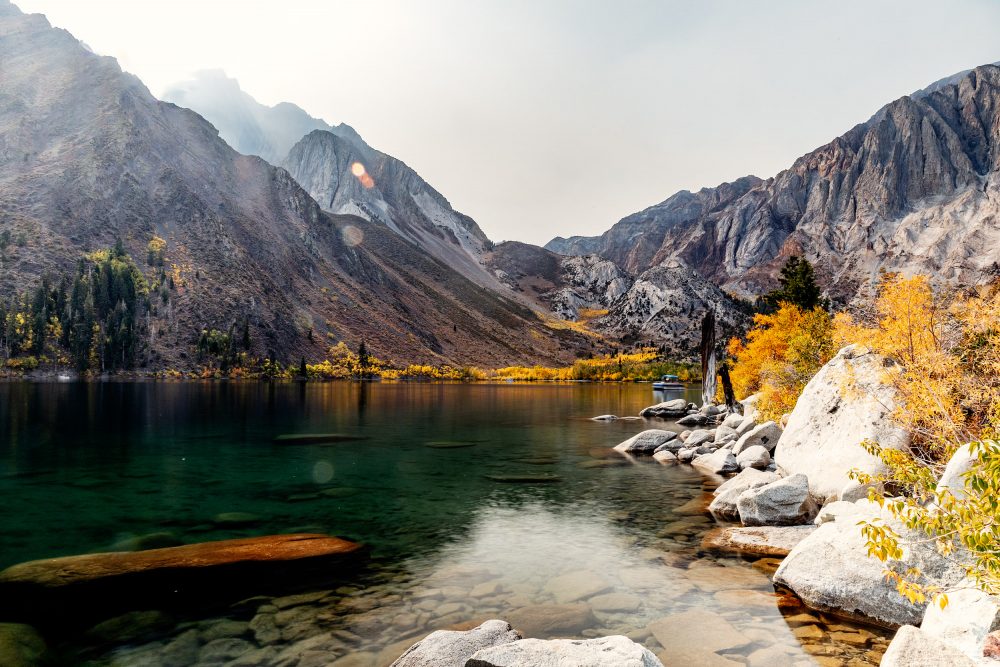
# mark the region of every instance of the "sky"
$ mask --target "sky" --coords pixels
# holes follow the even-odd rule
[[[678,190],[709,187],[749,174],[767,178],[866,119],[886,103],[960,70],[1000,60],[1000,2],[993,0],[830,0],[708,1],[578,0],[281,0],[13,0],[24,11],[39,12],[143,80],[154,95],[204,69],[222,69],[263,104],[290,101],[330,123],[348,122],[374,147],[405,161],[463,212],[473,217],[493,240],[519,240],[541,244],[556,236],[599,234],[622,217],[663,200]]]

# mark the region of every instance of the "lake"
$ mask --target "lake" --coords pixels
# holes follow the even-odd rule
[[[56,626],[40,628],[62,664],[189,665],[375,666],[388,664],[414,641],[434,630],[501,617],[533,637],[624,635],[686,664],[877,665],[889,634],[807,610],[789,593],[769,583],[776,561],[709,554],[700,548],[702,534],[717,524],[704,509],[718,480],[707,479],[689,466],[624,459],[609,448],[650,425],[642,421],[593,422],[598,414],[632,415],[657,400],[648,384],[493,384],[176,382],[106,382],[102,383],[0,383],[0,500],[3,504],[0,568],[31,559],[292,532],[323,532],[368,545],[363,564],[294,590],[248,590],[244,600],[209,601],[196,611],[143,609],[85,632]],[[336,443],[275,442],[282,434],[337,433],[366,438]],[[740,639],[706,657],[699,633],[731,628]],[[677,395],[697,402],[701,388],[694,387]],[[672,627],[675,639],[646,627]]]

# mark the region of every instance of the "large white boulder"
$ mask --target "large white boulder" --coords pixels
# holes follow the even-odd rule
[[[464,667],[471,656],[482,649],[504,645],[520,640],[522,636],[505,621],[499,620],[490,620],[469,631],[451,631],[441,630],[433,632],[423,639],[414,644],[392,663],[391,667]]]
[[[649,650],[626,637],[620,635],[581,640],[561,639],[546,640],[527,639],[481,650],[473,654],[464,665],[470,667],[664,667],[659,659]]]
[[[934,604],[928,606],[920,626],[922,631],[953,646],[975,661],[983,661],[983,653],[987,635],[1000,628],[1000,598],[991,596],[975,587],[974,581],[965,583],[956,590],[947,593],[948,603],[944,608]]]
[[[884,576],[887,566],[892,565],[896,569],[917,568],[932,581],[949,589],[964,578],[964,569],[952,561],[939,555],[933,545],[926,543],[926,535],[910,533],[879,508],[877,504],[863,500],[854,504],[853,511],[840,504],[833,520],[822,524],[792,550],[779,567],[774,576],[774,582],[790,587],[808,606],[821,610],[830,609],[871,618],[881,623],[893,625],[916,625],[920,623],[927,605],[909,603]],[[904,555],[902,561],[887,564],[868,556],[866,542],[858,523],[863,520],[870,521],[876,518],[884,520],[907,539],[913,539],[913,544],[902,543]]]
[[[880,662],[880,667],[975,667],[975,663],[955,647],[914,626],[906,625],[898,630]]]
[[[839,493],[850,481],[849,472],[855,468],[868,473],[885,472],[885,465],[861,446],[862,441],[874,441],[887,448],[905,448],[909,443],[909,434],[891,419],[899,394],[891,382],[892,375],[898,372],[885,358],[859,346],[852,345],[844,348],[811,379],[798,400],[775,451],[775,460],[779,470],[788,475],[802,473],[808,477],[812,494],[822,501],[837,499]]]
[[[816,515],[817,507],[809,492],[808,478],[801,474],[797,474],[790,477],[781,479],[759,487],[748,489],[741,494],[736,503],[741,522],[746,526],[781,526],[800,525],[810,523]]]
[[[956,450],[950,459],[936,487],[936,491],[939,495],[947,489],[956,499],[964,499],[967,495],[965,489],[965,475],[976,467],[979,459],[972,454],[970,445],[966,444]]]
[[[618,452],[641,455],[652,455],[656,449],[665,443],[676,438],[677,434],[672,431],[656,429],[648,429],[615,446],[614,449]]]

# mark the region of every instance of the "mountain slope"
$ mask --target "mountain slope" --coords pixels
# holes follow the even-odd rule
[[[166,260],[177,287],[149,320],[145,362],[151,366],[190,365],[195,340],[203,328],[225,329],[249,319],[255,355],[273,353],[285,361],[320,357],[328,345],[341,339],[354,346],[365,339],[374,354],[405,361],[499,364],[567,359],[577,341],[571,333],[548,330],[530,309],[476,285],[383,226],[357,217],[328,215],[286,172],[258,158],[239,154],[219,138],[216,129],[196,113],[153,98],[137,78],[122,72],[114,60],[94,55],[67,32],[52,28],[41,15],[25,15],[6,0],[0,0],[0,201],[0,237],[19,241],[4,245],[0,259],[0,297],[6,298],[34,286],[42,274],[72,271],[82,254],[122,240],[127,251],[141,261],[153,236],[166,240]]]
[[[326,211],[357,215],[385,226],[477,283],[496,290],[499,286],[480,264],[483,252],[491,244],[474,220],[455,211],[446,199],[403,162],[364,144],[347,140],[331,132],[318,130],[307,134],[293,147],[282,165],[317,201]]]
[[[587,320],[590,328],[610,338],[627,342],[649,342],[663,347],[676,358],[697,358],[701,331],[701,321],[708,310],[714,310],[722,340],[746,327],[748,315],[744,308],[689,266],[678,260],[668,260],[633,277],[613,262],[595,255],[565,256],[524,243],[506,242],[497,246],[486,258],[486,263],[504,284],[532,299],[561,318],[572,321]]]
[[[290,103],[267,107],[240,89],[238,83],[217,70],[198,73],[194,79],[173,86],[164,93],[164,99],[192,109],[203,116],[219,129],[221,137],[241,153],[259,155],[275,165],[286,167],[296,180],[329,212],[355,215],[382,224],[476,282],[492,289],[501,288],[481,266],[481,255],[490,242],[474,220],[453,210],[447,200],[402,161],[372,148],[348,125],[331,126]],[[354,174],[355,164],[364,165],[364,174]]]
[[[754,295],[772,286],[777,269],[789,254],[802,254],[817,266],[818,274],[835,296],[849,298],[858,288],[876,278],[880,270],[926,273],[948,281],[976,282],[1000,260],[1000,185],[997,174],[1000,145],[1000,68],[988,64],[970,71],[953,83],[944,83],[918,95],[900,98],[842,136],[799,159],[776,177],[757,183],[728,202],[722,196],[719,207],[696,206],[679,210],[674,200],[691,198],[686,192],[623,220],[599,238],[578,240],[570,247],[557,238],[547,246],[572,253],[577,248],[595,249],[606,258],[628,257],[627,268],[636,272],[672,257],[682,258],[723,288]],[[741,180],[717,189],[740,189]],[[639,256],[634,253],[637,242],[645,248]]]

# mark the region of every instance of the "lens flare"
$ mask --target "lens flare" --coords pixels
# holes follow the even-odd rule
[[[352,175],[357,178],[364,188],[371,189],[375,184],[373,178],[368,174],[364,165],[359,162],[354,162],[350,168]]]
[[[334,473],[334,469],[331,463],[324,460],[320,460],[315,463],[313,467],[312,474],[315,483],[320,484],[324,484],[332,480]]]
[[[361,244],[364,239],[364,232],[360,229],[353,225],[346,225],[341,231],[342,238],[345,244],[351,247],[355,247]]]

